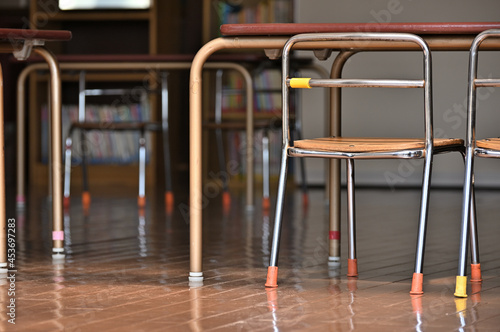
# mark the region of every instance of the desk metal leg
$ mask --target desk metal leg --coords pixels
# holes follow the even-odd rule
[[[329,258],[328,263],[331,267],[340,265],[340,246],[341,242],[340,235],[340,222],[341,218],[340,205],[341,200],[340,193],[340,160],[333,159],[329,161],[329,205],[330,224],[329,239]],[[341,136],[341,88],[331,88],[330,111],[330,136]],[[348,51],[343,51],[338,54],[332,66],[331,74],[331,78],[340,78],[344,64],[356,52]]]
[[[63,204],[63,195],[62,186],[63,176],[62,171],[64,166],[62,162],[62,138],[61,115],[61,84],[60,73],[58,63],[53,54],[45,48],[37,47],[32,50],[43,58],[49,66],[50,74],[50,92],[51,96],[49,109],[51,113],[51,137],[52,159],[52,166],[50,171],[52,175],[51,179],[52,193],[52,206],[53,228],[52,236],[53,244],[52,254],[53,258],[64,258]]]
[[[17,134],[17,146],[16,150],[17,158],[17,186],[16,205],[18,209],[23,209],[26,203],[25,188],[25,171],[24,167],[25,163],[25,132],[24,127],[25,123],[25,84],[28,74],[31,73],[31,69],[27,67],[19,74],[17,84],[17,109],[16,116],[17,126],[16,130]]]
[[[211,52],[201,53],[203,47],[197,54],[193,60],[190,75],[190,98],[189,102],[190,106],[189,132],[190,142],[190,189],[189,196],[190,250],[190,263],[189,282],[203,282],[202,261],[202,210],[203,206],[202,187],[202,88],[202,67]]]
[[[202,98],[201,89],[202,91],[202,72],[203,66],[210,55],[219,50],[226,48],[238,48],[235,46],[240,46],[244,48],[240,43],[238,39],[230,39],[218,38],[204,45],[198,52],[192,62],[190,74],[190,120],[189,124],[190,150],[190,196],[189,200],[190,236],[190,267],[189,280],[192,282],[200,282],[203,280],[202,263],[202,210],[208,202],[204,202],[202,186]],[[232,63],[234,69],[240,71],[244,75],[247,85],[247,121],[246,125],[247,133],[247,157],[253,153],[253,90],[251,84],[251,78],[247,71],[241,66]],[[271,41],[270,45],[275,46],[276,40],[272,38],[262,43],[250,48],[266,48],[266,42]],[[249,172],[253,170],[253,158],[247,158]],[[247,204],[253,201],[253,197],[247,197]],[[214,67],[223,68],[218,64],[213,64]],[[247,192],[252,191],[253,193],[253,188],[247,188]],[[247,183],[248,187],[253,186],[253,183]],[[283,39],[280,43],[284,44]]]
[[[5,167],[4,144],[4,109],[3,86],[3,74],[1,64],[0,66],[0,180],[0,248],[0,273],[7,273],[7,239],[6,206],[5,201],[6,197],[5,188]]]

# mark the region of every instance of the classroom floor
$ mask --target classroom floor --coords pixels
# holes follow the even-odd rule
[[[342,265],[338,270],[327,266],[327,211],[323,189],[311,189],[308,210],[302,208],[300,191],[288,191],[279,267],[279,289],[264,288],[269,255],[273,220],[257,206],[253,214],[245,213],[243,193],[233,192],[231,209],[223,212],[219,195],[211,200],[204,211],[204,266],[205,280],[202,285],[189,285],[187,278],[189,270],[189,224],[186,215],[187,193],[177,194],[175,211],[169,216],[158,194],[151,194],[144,215],[137,212],[135,192],[118,188],[95,189],[91,209],[85,216],[76,192],[65,218],[67,255],[65,261],[51,261],[51,224],[46,194],[39,190],[30,190],[28,209],[23,212],[8,208],[8,218],[16,218],[16,264],[15,282],[4,280],[0,292],[1,308],[0,331],[313,331],[500,331],[500,226],[498,222],[500,190],[478,191],[477,196],[481,254],[484,280],[482,285],[469,285],[468,299],[456,299],[453,295],[457,263],[461,190],[432,190],[424,271],[424,296],[409,296],[415,247],[420,191],[411,189],[357,189],[357,197],[359,279],[346,278],[346,242],[343,243]],[[5,307],[15,298],[15,328],[10,322]],[[14,286],[15,294],[8,292]]]

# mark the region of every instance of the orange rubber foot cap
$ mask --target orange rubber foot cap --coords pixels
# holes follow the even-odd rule
[[[348,259],[348,271],[347,276],[350,277],[356,277],[358,276],[357,259]]]
[[[470,281],[473,282],[482,282],[482,280],[480,264],[471,264],[471,277]]]
[[[83,208],[84,210],[88,210],[90,208],[91,200],[91,196],[89,192],[87,191],[86,191],[82,193],[82,202]]]
[[[225,191],[224,190],[222,200],[223,206],[226,210],[227,209],[230,207],[231,202],[231,198],[229,192]]]
[[[413,275],[411,291],[410,292],[411,295],[419,295],[423,294],[423,273],[414,273]]]
[[[172,192],[170,191],[169,191],[165,193],[165,205],[170,208],[173,206],[174,202],[174,196]]]
[[[304,193],[303,196],[303,207],[306,208],[308,207],[309,203],[308,194]]]
[[[139,208],[144,208],[146,205],[146,197],[144,196],[138,196],[138,200],[137,203]]]
[[[270,208],[270,201],[269,197],[264,197],[262,201],[262,206],[263,210],[269,210]]]
[[[267,277],[265,287],[274,288],[278,287],[277,280],[278,271],[278,267],[276,266],[269,266],[268,269]]]
[[[70,207],[70,197],[64,197],[63,202],[63,207],[67,209],[68,208]]]

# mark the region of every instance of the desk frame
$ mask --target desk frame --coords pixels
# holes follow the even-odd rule
[[[26,79],[34,70],[48,70],[47,63],[35,63],[26,67],[20,74],[18,78],[17,97],[17,137],[18,141],[17,154],[17,203],[19,208],[24,207],[25,187],[24,167],[25,163],[25,146],[24,142],[25,134],[24,124],[25,118],[25,91]],[[246,107],[246,130],[248,134],[247,151],[247,168],[248,172],[247,181],[247,206],[253,206],[253,95],[252,77],[248,71],[244,66],[230,62],[211,62],[204,65],[204,69],[225,69],[234,70],[240,73],[243,77],[247,86],[246,93],[247,104]],[[64,62],[59,64],[60,71],[71,70],[104,71],[142,70],[151,71],[187,70],[191,68],[191,62],[185,61],[177,62]],[[56,169],[60,172],[52,176],[57,180],[58,186],[62,188],[61,184],[63,177],[62,170],[65,166],[62,162],[62,134],[59,126],[58,138],[56,143],[59,147],[54,156],[50,160],[52,164],[51,169]],[[60,201],[57,194],[53,191],[53,201],[61,202],[57,207],[61,212],[61,220],[54,218],[53,228],[53,232],[60,232],[54,234],[61,234],[64,230],[62,219],[62,190]],[[54,242],[57,253],[63,247],[63,241],[58,240]],[[58,109],[59,123],[61,115],[61,104],[59,100],[58,108],[50,108],[53,109]],[[54,128],[54,119],[51,124]],[[55,155],[59,156],[56,161]],[[54,165],[61,165],[55,168]],[[54,144],[51,149],[55,149]]]

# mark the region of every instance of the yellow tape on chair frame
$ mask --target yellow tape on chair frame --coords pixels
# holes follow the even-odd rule
[[[309,83],[309,80],[310,82],[311,78],[291,78],[289,83],[291,88],[306,88],[310,89],[311,87]]]

